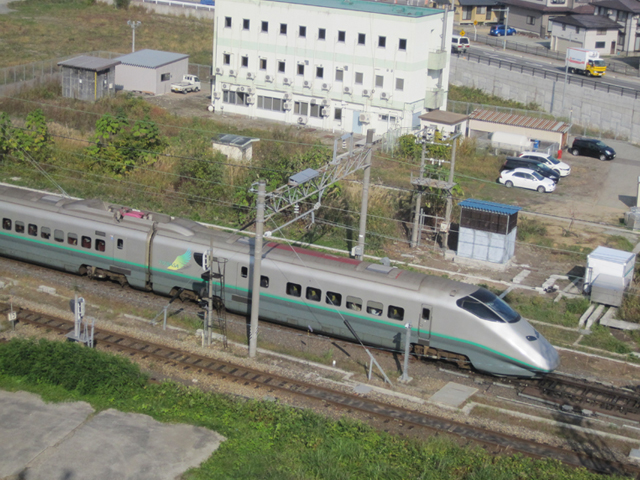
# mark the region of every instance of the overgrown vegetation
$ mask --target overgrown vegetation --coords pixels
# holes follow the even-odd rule
[[[336,421],[325,418],[307,410],[296,409],[271,402],[245,401],[168,382],[160,384],[144,384],[144,378],[128,360],[90,350],[75,344],[13,340],[0,346],[0,387],[9,390],[25,390],[41,394],[46,401],[85,400],[98,410],[110,408],[146,414],[160,421],[189,423],[216,431],[227,438],[216,452],[198,468],[193,469],[184,475],[184,479],[317,479],[464,479],[511,480],[515,478],[551,478],[567,480],[595,480],[602,477],[584,470],[565,467],[555,460],[535,460],[518,456],[494,456],[479,448],[466,448],[446,439],[436,438],[426,441],[394,436],[375,430],[359,422],[345,419]]]
[[[487,93],[478,88],[468,87],[463,86],[449,85],[448,100],[463,102],[512,108],[533,111],[542,111],[541,107],[536,103],[532,102],[528,104],[523,104],[517,101],[507,100],[492,94]]]

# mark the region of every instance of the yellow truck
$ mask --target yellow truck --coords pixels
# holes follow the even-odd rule
[[[574,48],[568,48],[566,52],[566,64],[569,73],[577,73],[589,76],[602,77],[605,73],[607,68],[603,60],[599,57],[599,53],[596,51]]]

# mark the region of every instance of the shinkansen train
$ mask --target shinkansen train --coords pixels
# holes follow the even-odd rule
[[[531,377],[553,371],[559,365],[559,355],[551,344],[512,308],[488,290],[472,285],[374,263],[364,262],[277,243],[266,243],[263,248],[260,285],[260,315],[262,319],[354,341],[349,324],[364,343],[403,352],[406,336],[410,332],[413,351],[421,355],[441,357],[472,365],[477,370],[501,376]],[[111,279],[136,288],[171,296],[181,291],[198,299],[207,287],[201,276],[203,255],[213,245],[212,255],[225,264],[223,303],[228,310],[242,314],[250,312],[253,265],[253,239],[209,229],[195,222],[158,213],[141,211],[96,200],[76,200],[56,195],[0,184],[0,255],[92,277]]]

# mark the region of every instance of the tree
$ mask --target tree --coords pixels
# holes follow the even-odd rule
[[[4,159],[8,156],[13,156],[16,158],[23,160],[28,157],[37,161],[47,159],[51,153],[51,148],[52,140],[48,130],[47,124],[42,110],[38,109],[28,113],[24,128],[15,127],[6,113],[0,114],[0,158]]]

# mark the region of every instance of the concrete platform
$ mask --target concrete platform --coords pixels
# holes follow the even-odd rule
[[[478,391],[478,389],[451,382],[450,382],[429,398],[429,403],[438,403],[454,407],[458,407],[463,404],[466,400]]]
[[[93,416],[94,411],[91,406],[83,402],[60,404],[46,404],[38,396],[24,392],[0,392],[0,478],[27,480],[99,480],[117,479],[146,480],[173,480],[189,468],[198,466],[214,452],[225,438],[215,432],[199,427],[182,424],[163,424],[145,415],[125,413],[110,409]]]

